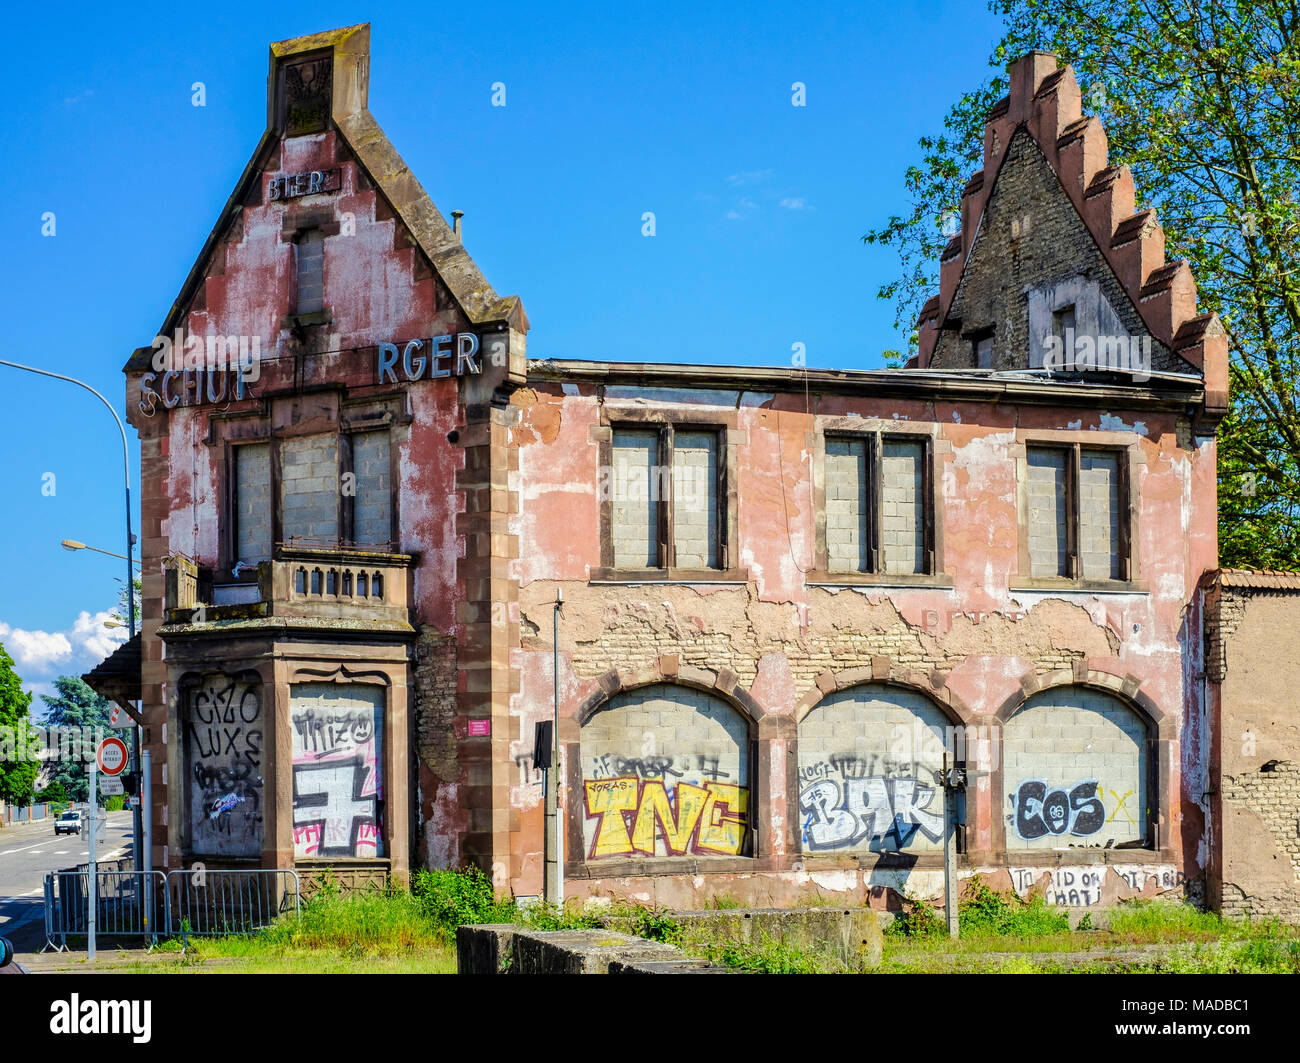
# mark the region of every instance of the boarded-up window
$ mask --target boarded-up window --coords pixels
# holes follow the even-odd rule
[[[830,573],[866,572],[887,575],[924,575],[933,572],[933,505],[929,477],[929,450],[927,438],[867,434],[849,437],[828,437],[825,442],[825,547],[827,568]]]
[[[920,573],[926,571],[923,485],[924,481],[923,468],[925,449],[923,443],[886,438],[882,444],[881,471],[882,514],[880,519],[882,569],[887,574]]]
[[[868,522],[867,480],[868,445],[866,440],[842,438],[826,440],[825,508],[828,567],[833,572],[869,571],[870,532]]]
[[[339,488],[337,458],[337,436],[327,434],[286,439],[281,446],[281,487],[283,535],[287,541],[299,540],[304,543],[327,544],[338,543]]]
[[[290,708],[293,775],[293,836],[295,857],[381,857],[385,854],[383,832],[383,724],[384,688],[361,684],[312,683],[292,686]]]
[[[654,431],[620,431],[613,433],[613,465],[610,495],[612,517],[611,532],[614,566],[620,568],[642,568],[659,566],[657,507],[660,486],[658,472],[659,434]]]
[[[1011,717],[1004,729],[1003,748],[1005,803],[1009,811],[1007,848],[1107,848],[1146,839],[1151,816],[1149,788],[1148,730],[1140,714],[1119,699],[1098,691],[1071,687],[1037,694]]]
[[[1100,451],[1085,451],[1081,454],[1079,551],[1082,576],[1086,579],[1122,579],[1119,499],[1120,487],[1119,455],[1114,452]]]
[[[581,728],[582,807],[586,859],[745,855],[751,809],[749,725],[739,712],[716,696],[680,686],[661,684],[616,695]]]
[[[235,467],[233,508],[235,523],[235,549],[237,561],[252,563],[270,559],[272,543],[272,512],[270,444],[243,444],[234,448],[233,457]]]
[[[1034,577],[1069,576],[1067,480],[1069,453],[1063,449],[1030,447],[1027,452],[1028,478],[1028,542],[1031,573]]]
[[[301,234],[295,243],[296,275],[297,287],[296,314],[316,313],[323,309],[323,235],[320,230],[312,229]]]
[[[1086,449],[1076,446],[1028,446],[1026,483],[1028,554],[1031,577],[1094,580],[1125,580],[1130,578],[1127,469],[1125,453],[1116,449]]]
[[[717,478],[717,437],[715,433],[678,431],[673,437],[673,541],[676,567],[698,569],[718,567],[718,510],[716,490]]]
[[[264,830],[263,758],[265,746],[260,684],[234,680],[224,675],[210,676],[188,691],[185,701],[184,735],[187,764],[187,842],[191,854],[230,857],[260,857]]]
[[[351,435],[353,484],[353,541],[360,545],[386,545],[391,539],[390,441],[388,431],[375,431]]]
[[[948,720],[930,700],[911,692],[867,685],[840,691],[822,700],[799,724],[798,749],[801,845],[805,852],[932,851],[943,847],[943,793],[935,778],[943,767]]]

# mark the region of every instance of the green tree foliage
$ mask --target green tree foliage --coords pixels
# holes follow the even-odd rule
[[[31,695],[22,690],[21,682],[13,667],[13,660],[0,645],[0,800],[17,805],[25,805],[31,802],[35,781],[39,771],[39,762],[31,756],[33,744],[29,711]]]
[[[1131,166],[1141,206],[1156,208],[1165,233],[1168,260],[1186,257],[1198,282],[1201,309],[1218,312],[1232,347],[1232,406],[1219,438],[1220,556],[1225,566],[1300,568],[1300,408],[1295,387],[1300,368],[1300,10],[1289,0],[990,0],[989,9],[1004,20],[1005,33],[990,57],[991,77],[959,99],[945,118],[943,134],[920,139],[921,160],[904,175],[911,209],[862,237],[868,243],[892,246],[900,253],[901,273],[877,293],[894,304],[899,323],[913,324],[923,303],[938,287],[938,255],[952,234],[964,183],[982,164],[983,125],[988,109],[1007,92],[1006,64],[1031,49],[1045,49],[1073,65],[1084,94],[1084,110],[1103,119],[1112,163]]]
[[[78,676],[61,676],[54,681],[58,696],[42,695],[47,707],[45,723],[51,728],[69,729],[90,742],[96,731],[112,734],[109,724],[113,703],[95,692]],[[95,749],[80,742],[76,748],[83,754],[80,758],[63,755],[50,761],[49,786],[61,785],[72,801],[85,802],[89,797],[87,765]],[[64,753],[73,752],[72,743],[64,741]],[[50,745],[54,747],[56,740],[52,729]]]

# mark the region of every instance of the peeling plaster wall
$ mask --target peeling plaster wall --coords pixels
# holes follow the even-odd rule
[[[1227,586],[1210,591],[1206,612],[1207,637],[1214,651],[1206,660],[1212,700],[1217,716],[1214,739],[1217,787],[1213,844],[1217,857],[1211,878],[1210,901],[1224,913],[1259,918],[1273,916],[1300,923],[1300,717],[1295,708],[1295,633],[1300,623],[1300,579],[1292,578],[1288,589],[1259,589]]]
[[[534,723],[550,714],[551,696],[551,605],[559,587],[566,599],[559,640],[562,740],[580,748],[578,710],[632,675],[648,683],[679,669],[733,688],[755,711],[759,750],[753,809],[759,846],[748,867],[705,868],[689,886],[685,868],[659,866],[657,875],[609,874],[569,853],[569,893],[621,892],[661,903],[703,904],[710,893],[739,895],[755,903],[789,903],[825,890],[885,904],[885,893],[874,893],[887,864],[800,852],[796,719],[829,690],[879,679],[906,684],[943,704],[955,722],[995,724],[1039,684],[1055,686],[1077,678],[1156,707],[1164,722],[1151,741],[1162,802],[1158,851],[1092,852],[1080,848],[1009,854],[1003,847],[1005,800],[991,789],[992,774],[973,771],[967,802],[965,866],[1000,872],[1064,861],[1089,872],[1088,885],[1045,882],[1042,887],[1063,903],[1108,903],[1136,892],[1184,888],[1202,873],[1200,791],[1184,793],[1182,774],[1204,778],[1204,756],[1174,744],[1195,732],[1200,699],[1184,659],[1197,645],[1188,639],[1185,614],[1198,579],[1216,553],[1212,444],[1179,445],[1187,433],[1170,414],[1151,412],[884,401],[831,395],[776,395],[748,405],[731,392],[714,392],[719,418],[733,413],[739,439],[737,562],[749,580],[726,586],[698,583],[589,585],[590,572],[601,565],[597,479],[600,400],[594,387],[535,380],[513,400],[519,415],[510,439],[519,452],[520,509],[510,523],[518,538],[520,648],[512,653],[521,683],[511,702],[518,751],[530,749]],[[936,552],[951,586],[809,586],[815,542],[815,434],[833,418],[853,418],[867,429],[901,425],[932,434],[941,518]],[[1127,593],[1020,587],[1017,462],[1027,436],[1136,445],[1135,591]],[[606,409],[672,406],[655,389],[607,388]],[[910,872],[889,869],[891,890],[937,872],[923,861]],[[521,785],[511,796],[521,809],[539,808],[540,786]],[[708,405],[707,393],[692,392],[689,409]],[[1158,873],[1129,873],[1129,865],[1158,868]]]
[[[315,378],[302,369],[306,382],[345,387],[348,397],[400,394],[411,419],[390,429],[398,471],[400,549],[418,556],[414,574],[414,618],[421,632],[412,673],[414,731],[419,752],[418,861],[432,867],[460,864],[459,837],[468,826],[462,793],[468,777],[457,756],[457,648],[465,633],[460,615],[467,595],[457,566],[467,547],[457,519],[465,504],[456,480],[465,463],[464,450],[448,439],[465,421],[457,379],[426,380],[393,388],[376,388],[375,344],[463,331],[469,323],[338,135],[331,132],[287,139],[274,147],[248,198],[206,265],[206,274],[180,321],[185,335],[257,337],[262,357],[258,379],[248,386],[251,396],[295,394],[295,361],[317,368]],[[158,569],[164,556],[180,552],[209,570],[219,565],[223,484],[214,424],[230,403],[163,409],[134,417],[144,437],[161,433],[161,462],[143,470],[149,512],[159,514],[160,536],[144,543],[145,570]],[[294,263],[291,220],[336,227],[324,239],[324,303],[330,322],[297,333],[282,320],[291,310]],[[338,167],[341,183],[337,193],[268,202],[265,190],[270,178]],[[161,727],[170,695],[164,680],[147,699],[146,714]],[[157,803],[166,805],[166,746],[155,744]],[[161,617],[161,581],[146,582],[146,616]],[[159,821],[155,837],[167,839],[167,828]]]

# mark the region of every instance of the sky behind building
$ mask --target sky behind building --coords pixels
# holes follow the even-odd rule
[[[898,271],[894,252],[862,245],[861,234],[909,206],[902,175],[956,97],[982,80],[999,25],[980,3],[540,5],[466,5],[139,5],[124,13],[99,4],[34,5],[9,14],[12,47],[0,72],[9,156],[0,171],[0,293],[9,339],[6,358],[85,379],[124,413],[123,364],[133,349],[151,342],[264,128],[268,43],[366,20],[371,21],[370,109],[444,215],[464,210],[464,244],[500,295],[520,294],[531,323],[529,356],[789,366],[797,343],[811,368],[873,369],[909,338],[874,292]],[[58,546],[70,537],[120,554],[124,548],[121,441],[106,409],[71,385],[0,367],[0,479],[8,505],[0,536],[7,572],[0,584],[0,639],[37,694],[59,674],[82,672],[101,658],[121,633],[102,626],[122,584],[123,562]],[[129,425],[133,486],[138,479],[138,451]],[[804,106],[793,106],[796,81],[804,85]]]

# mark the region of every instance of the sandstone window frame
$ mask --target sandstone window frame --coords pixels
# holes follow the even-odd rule
[[[399,446],[405,426],[411,420],[404,395],[395,395],[347,399],[339,388],[332,388],[313,393],[305,409],[296,409],[293,398],[278,398],[252,412],[214,413],[208,444],[214,450],[220,494],[218,566],[211,576],[214,584],[251,584],[257,582],[257,566],[242,567],[238,575],[232,572],[238,560],[237,473],[236,448],[252,444],[269,444],[272,557],[289,544],[283,535],[281,446],[286,440],[314,435],[334,435],[339,480],[353,469],[352,436],[387,430],[389,455],[388,491],[389,539],[384,543],[358,543],[354,541],[356,496],[339,491],[337,517],[338,549],[386,553],[399,552],[401,535]]]
[[[591,582],[746,582],[749,574],[736,564],[739,556],[737,490],[739,461],[737,452],[743,435],[737,429],[735,412],[712,409],[691,410],[681,409],[608,408],[602,405],[599,424],[592,432],[598,451],[596,478],[598,497],[601,471],[614,468],[614,434],[621,431],[658,433],[657,465],[673,469],[675,433],[713,433],[716,438],[716,472],[713,486],[716,510],[716,568],[685,568],[677,565],[673,539],[674,497],[652,501],[658,547],[658,565],[639,567],[616,566],[613,536],[615,499],[599,499],[601,564],[591,569]]]
[[[1017,570],[1010,589],[1063,589],[1144,592],[1148,589],[1140,577],[1140,566],[1135,545],[1139,540],[1140,497],[1135,487],[1140,481],[1141,450],[1130,437],[1118,432],[1031,431],[1018,433],[1015,447],[1017,507]],[[1067,484],[1066,488],[1067,574],[1053,576],[1033,575],[1030,548],[1029,452],[1036,449],[1063,452],[1066,457]],[[1118,575],[1107,578],[1083,577],[1079,543],[1082,529],[1079,490],[1083,456],[1088,453],[1103,453],[1115,456],[1119,483],[1117,490]]]
[[[878,418],[837,417],[820,419],[815,439],[813,499],[815,530],[815,555],[813,567],[805,575],[809,586],[846,586],[851,585],[952,587],[952,577],[945,572],[943,553],[943,512],[940,477],[936,474],[939,455],[951,447],[940,438],[938,426],[924,423],[906,423]],[[872,503],[868,519],[870,541],[867,548],[869,567],[856,571],[831,568],[827,537],[826,442],[838,439],[865,440],[868,452],[866,478]],[[880,471],[884,444],[893,441],[923,445],[921,498],[923,571],[911,573],[881,571],[882,539],[880,521],[883,511]]]
[[[1018,714],[1037,705],[1043,696],[1074,692],[1104,696],[1128,709],[1144,728],[1142,755],[1146,791],[1142,796],[1148,811],[1145,835],[1139,844],[1128,843],[1109,847],[1064,844],[1061,848],[1036,848],[1015,844],[1006,816],[991,817],[990,850],[972,854],[976,861],[1009,859],[1025,866],[1072,866],[1097,862],[1099,856],[1105,864],[1173,862],[1174,858],[1169,832],[1173,829],[1171,817],[1178,797],[1167,792],[1169,779],[1179,754],[1174,731],[1175,722],[1139,690],[1135,692],[1116,676],[1088,671],[1082,678],[1075,672],[1043,677],[1047,682],[1013,693],[989,719],[998,728],[999,751],[991,770],[980,774],[987,778],[993,794],[999,797],[1007,793],[1012,780],[1007,773],[1005,744],[1008,725]],[[978,775],[971,773],[967,788],[974,787]],[[1068,786],[1073,780],[1056,780]]]

